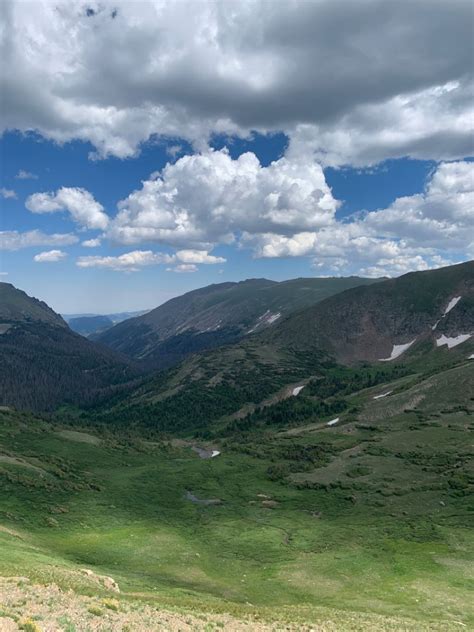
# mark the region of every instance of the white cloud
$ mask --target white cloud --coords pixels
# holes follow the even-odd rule
[[[192,264],[179,264],[174,267],[170,268],[168,268],[165,270],[169,272],[182,273],[193,273],[198,271],[198,269],[196,265]]]
[[[34,179],[38,179],[37,175],[22,169],[18,171],[18,172],[15,176],[15,178],[21,180]]]
[[[74,235],[70,233],[62,234],[46,234],[39,230],[31,230],[26,232],[10,231],[0,231],[0,250],[17,250],[30,247],[45,246],[64,246],[73,244],[78,242],[78,238]]]
[[[474,255],[474,162],[454,162],[440,164],[431,176],[423,193],[397,199],[387,208],[356,216],[350,222],[335,222],[316,231],[299,232],[289,235],[267,232],[259,234],[243,232],[241,245],[252,248],[257,257],[276,257],[311,256],[317,269],[338,274],[357,273],[370,276],[397,275],[410,271],[438,267],[469,258]]]
[[[56,212],[64,210],[68,211],[75,222],[84,227],[91,229],[105,229],[109,221],[108,217],[104,210],[103,206],[96,201],[90,192],[82,188],[61,187],[56,193],[36,193],[28,197],[25,204],[28,209],[34,213],[47,213]]]
[[[100,246],[101,244],[101,239],[99,238],[92,238],[94,239],[89,239],[82,242],[82,246],[89,248],[95,248]]]
[[[175,258],[180,261],[187,264],[212,264],[223,263],[227,260],[225,258],[209,255],[207,251],[191,250],[181,250],[176,252]]]
[[[5,199],[16,199],[17,195],[15,191],[13,190],[2,187],[1,189],[0,187],[0,196]]]
[[[65,258],[67,255],[66,253],[60,250],[51,250],[49,251],[42,252],[34,256],[34,261],[40,263],[51,263],[58,262]]]
[[[137,250],[117,256],[83,256],[78,258],[76,265],[82,268],[106,268],[117,271],[136,272],[142,267],[164,263],[169,263],[173,259],[168,255],[160,253],[156,254],[151,251],[141,251]]]
[[[4,0],[1,5],[3,23],[2,74],[3,117],[5,129],[35,130],[60,143],[76,138],[93,143],[99,156],[114,155],[122,158],[136,154],[140,143],[154,135],[184,138],[201,148],[212,133],[247,134],[249,130],[286,132],[293,140],[297,151],[316,152],[320,160],[328,164],[371,164],[388,157],[407,156],[447,160],[472,154],[472,87],[472,3],[468,0],[441,2],[385,0],[333,0],[278,2],[229,0],[225,2],[133,2],[117,0],[94,4],[94,13],[88,16],[84,3],[63,0],[32,3]]]
[[[131,252],[125,253],[119,256],[83,256],[78,258],[76,265],[82,268],[108,268],[116,271],[135,272],[143,267],[161,264],[168,264],[177,263],[176,267],[172,270],[181,272],[197,270],[196,263],[205,264],[214,264],[226,262],[224,258],[211,255],[206,251],[188,250],[179,251],[175,254],[157,253],[150,251],[135,250]]]
[[[255,154],[247,152],[234,161],[225,149],[186,156],[165,167],[161,173],[143,182],[141,189],[134,192],[119,204],[119,213],[110,225],[107,234],[112,240],[125,244],[136,244],[144,242],[159,242],[179,246],[207,249],[214,243],[231,243],[242,230],[251,233],[272,231],[287,235],[298,231],[313,230],[332,222],[338,205],[326,183],[322,168],[314,162],[290,160],[282,158],[266,167],[261,166]]]

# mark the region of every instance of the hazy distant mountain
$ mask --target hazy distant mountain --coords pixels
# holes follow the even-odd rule
[[[114,391],[114,385],[126,382],[138,374],[129,361],[110,350],[94,343],[71,331],[63,319],[44,303],[5,283],[0,283],[0,404],[35,410],[50,410],[64,403],[85,404]]]
[[[277,282],[264,279],[252,279],[236,283],[230,282],[212,285],[182,295],[139,317],[124,321],[94,338],[116,350],[138,359],[147,361],[157,367],[165,367],[177,363],[189,354],[239,340],[247,335],[259,332],[278,323],[291,313],[314,304],[339,292],[356,286],[372,284],[378,280],[355,277],[342,278],[302,278],[281,282]]]
[[[95,316],[86,316],[71,318],[68,321],[69,327],[74,331],[84,336],[88,336],[94,333],[98,333],[110,328],[114,325],[113,321],[107,316],[101,315]]]
[[[147,310],[115,313],[105,315],[93,314],[62,314],[64,318],[72,330],[85,336],[102,332],[127,319],[145,314]]]

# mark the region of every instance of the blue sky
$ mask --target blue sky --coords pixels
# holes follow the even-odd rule
[[[11,32],[4,78],[6,85],[5,122],[0,144],[0,254],[1,278],[46,301],[57,311],[102,313],[151,308],[176,295],[207,284],[259,276],[279,280],[300,276],[395,275],[470,259],[474,253],[472,143],[472,116],[468,98],[473,72],[465,51],[473,47],[462,24],[470,14],[469,3],[457,1],[448,15],[440,5],[427,16],[420,2],[404,13],[391,1],[384,5],[392,20],[413,31],[399,58],[389,36],[376,34],[378,15],[366,14],[367,2],[338,3],[343,13],[333,3],[277,5],[260,33],[253,32],[252,4],[233,24],[223,19],[217,4],[146,4],[60,2],[56,10],[46,3],[26,11],[22,3],[8,0],[3,6],[4,18],[24,26]],[[323,37],[316,42],[303,36],[309,23],[315,32],[324,27],[345,32],[347,51],[356,45],[360,59]],[[220,34],[219,43],[196,36],[210,27]],[[437,23],[444,18],[446,31],[441,52],[437,40]],[[172,39],[155,37],[165,25]],[[414,35],[428,51],[422,60]],[[376,48],[380,64],[369,67]],[[280,41],[291,42],[291,49],[279,50]]]

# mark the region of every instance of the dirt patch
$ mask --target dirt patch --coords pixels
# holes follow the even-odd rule
[[[28,462],[16,457],[13,457],[5,455],[0,455],[0,463],[4,463],[8,465],[12,465],[24,467],[42,474],[42,475],[47,473],[45,470]]]
[[[62,430],[54,433],[61,437],[69,440],[92,445],[99,445],[101,441],[99,438],[91,434],[84,432],[69,430]]]
[[[3,525],[0,525],[0,532],[3,533],[7,534],[13,537],[20,538],[18,539],[23,539],[23,537],[17,532]]]

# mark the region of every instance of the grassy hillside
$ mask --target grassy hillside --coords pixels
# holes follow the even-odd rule
[[[449,630],[474,625],[468,592],[472,587],[472,453],[474,361],[460,361],[446,369],[433,362],[428,371],[377,376],[373,369],[334,369],[322,384],[310,383],[295,397],[290,397],[286,424],[279,420],[278,402],[254,412],[250,427],[235,425],[228,419],[211,439],[175,438],[151,431],[147,435],[58,425],[6,411],[0,413],[0,574],[25,575],[35,582],[55,583],[93,597],[95,608],[108,611],[99,601],[106,596],[115,598],[123,613],[144,601],[151,607],[207,610],[206,630],[225,625],[220,613],[227,612],[240,621],[256,616],[265,623],[291,621],[296,630],[321,625],[321,630]],[[335,424],[328,426],[330,415],[297,415],[315,399],[330,404],[338,396],[349,403]],[[105,589],[103,576],[111,576],[119,585],[121,594]],[[83,609],[87,621],[101,618]],[[217,457],[207,458],[211,449],[221,452]]]
[[[252,279],[237,283],[225,283],[213,285],[184,294],[139,317],[121,323],[94,338],[116,350],[161,368],[174,365],[190,354],[236,341],[248,334],[263,330],[291,313],[314,304],[334,294],[359,285],[372,284],[378,280],[353,277],[343,278],[301,278],[278,283],[264,279]]]

